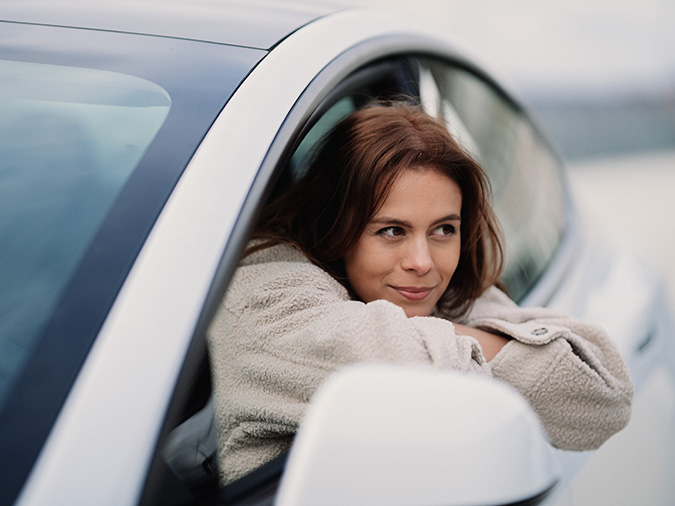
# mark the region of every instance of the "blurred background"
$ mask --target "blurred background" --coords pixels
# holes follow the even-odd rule
[[[675,0],[341,0],[304,0],[314,4],[373,6],[420,17],[452,34],[518,95],[540,120],[568,161],[573,192],[583,219],[597,222],[607,241],[620,242],[663,270],[669,289],[671,304],[675,299]]]

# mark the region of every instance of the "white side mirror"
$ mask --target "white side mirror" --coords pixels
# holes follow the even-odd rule
[[[332,376],[319,391],[312,402],[291,450],[276,502],[277,506],[354,505],[487,505],[508,504],[543,495],[555,485],[559,476],[558,464],[538,420],[525,400],[508,386],[491,379],[457,373],[383,366],[357,366]]]

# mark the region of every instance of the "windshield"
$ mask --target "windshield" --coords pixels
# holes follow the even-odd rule
[[[46,321],[111,205],[165,120],[171,105],[170,97],[162,88],[146,80],[114,72],[37,63],[0,60],[0,177],[0,345],[0,406],[30,352]]]
[[[241,81],[264,55],[266,51],[163,37],[0,21],[0,360],[0,504],[14,503],[55,421],[152,227],[206,132]]]

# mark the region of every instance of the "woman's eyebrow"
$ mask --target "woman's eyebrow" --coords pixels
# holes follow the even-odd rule
[[[369,223],[373,224],[392,225],[400,226],[405,227],[411,227],[412,225],[411,223],[404,220],[397,219],[392,217],[383,216],[371,219]]]
[[[447,215],[433,222],[433,224],[436,224],[447,221],[461,221],[461,219],[460,215],[453,213],[448,215]]]
[[[410,222],[396,218],[383,216],[371,219],[369,223],[373,224],[392,225],[411,228],[413,226]],[[457,214],[453,213],[442,217],[432,222],[432,225],[448,221],[461,221],[461,217]]]

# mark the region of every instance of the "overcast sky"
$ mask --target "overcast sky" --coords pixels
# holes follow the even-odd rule
[[[518,86],[596,92],[611,89],[661,90],[675,81],[675,0],[369,0],[341,0],[348,5],[369,5],[415,13],[433,23],[448,28],[473,47],[491,67],[513,79]]]

